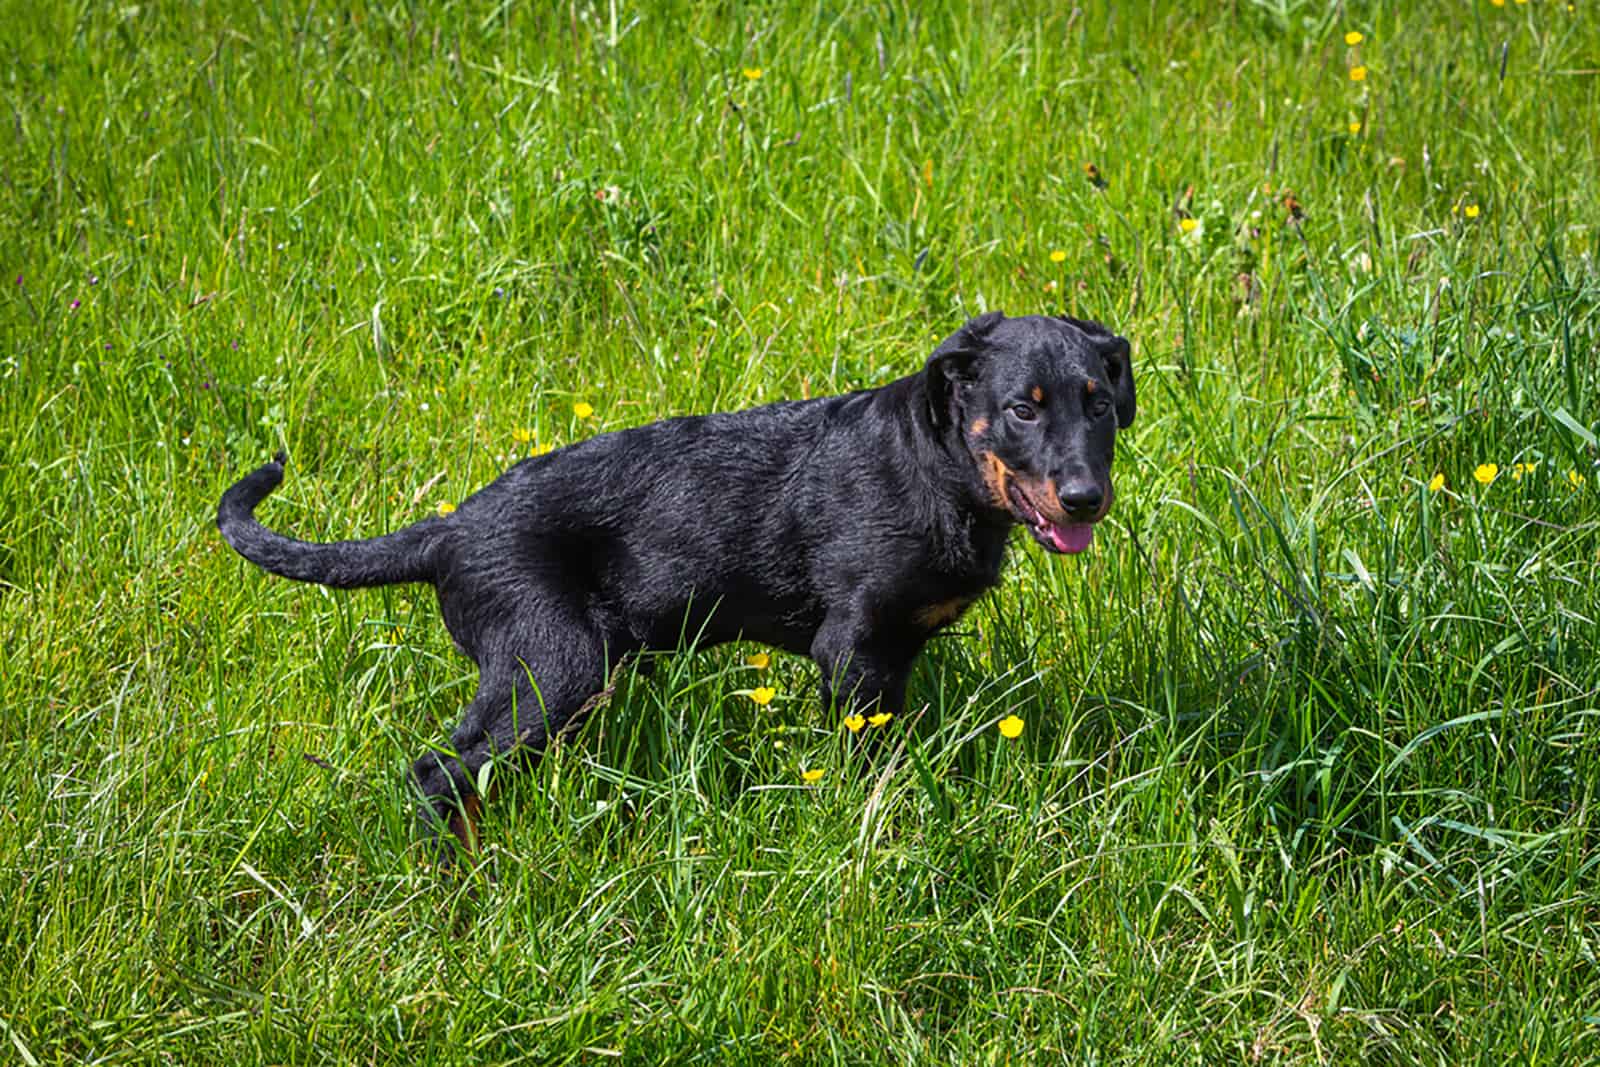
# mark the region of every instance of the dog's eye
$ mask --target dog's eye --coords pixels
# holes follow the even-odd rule
[[[1011,406],[1009,410],[1012,415],[1020,421],[1029,422],[1034,421],[1037,417],[1035,409],[1031,406],[1025,403],[1018,403]]]

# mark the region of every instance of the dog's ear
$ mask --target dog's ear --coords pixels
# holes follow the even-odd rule
[[[1126,429],[1135,419],[1136,401],[1129,341],[1096,322],[1061,316],[1062,320],[1077,328],[1084,335],[1103,362],[1113,388],[1113,400],[1119,429]]]
[[[930,418],[934,426],[941,429],[950,424],[954,417],[954,405],[960,385],[974,381],[977,362],[988,348],[988,334],[1004,317],[1000,311],[991,311],[970,320],[942,342],[929,357],[924,371]]]

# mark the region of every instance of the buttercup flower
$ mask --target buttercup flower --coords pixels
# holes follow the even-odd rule
[[[750,698],[756,703],[763,706],[768,705],[774,697],[776,690],[772,687],[766,687],[765,686],[755,688],[749,692]]]
[[[1467,219],[1472,219],[1477,218],[1480,213],[1480,209],[1478,205],[1474,204],[1470,204],[1464,208],[1463,213]]]
[[[764,651],[747,656],[745,660],[745,664],[750,667],[757,669],[766,669],[770,664],[770,655]]]
[[[1368,71],[1364,65],[1358,65],[1349,69],[1349,76],[1352,81],[1361,82],[1366,79]]]
[[[1526,463],[1518,463],[1514,464],[1512,472],[1515,480],[1521,480],[1525,474],[1532,474],[1538,466],[1538,461]]]
[[[1360,134],[1361,129],[1361,122],[1353,120],[1348,123],[1348,132],[1352,135]]]
[[[756,67],[754,68],[743,68],[742,72],[744,77],[749,80],[758,80],[763,77],[764,72],[762,68]]]
[[[1065,251],[1057,249],[1050,252],[1049,256],[1050,262],[1058,264],[1064,262],[1067,257]]]
[[[573,405],[573,411],[576,417],[580,419],[587,419],[593,416],[595,410],[592,405],[587,402],[580,401]]]
[[[1436,473],[1428,483],[1428,489],[1432,492],[1438,492],[1445,486],[1445,477],[1442,473]]]
[[[1474,478],[1481,484],[1487,485],[1494,481],[1499,472],[1498,465],[1491,463],[1485,463],[1476,467],[1473,473]]]
[[[881,727],[887,724],[894,717],[892,712],[880,712],[870,716],[867,720],[870,725],[874,727]]]
[[[1199,221],[1191,217],[1186,217],[1180,220],[1179,225],[1180,229],[1186,234],[1196,230]]]
[[[802,772],[802,777],[805,782],[813,784],[821,780],[825,772],[820,769],[809,769]]]
[[[1586,483],[1586,476],[1580,473],[1575,469],[1569,469],[1566,477],[1571,487],[1575,489],[1580,487]]]
[[[1344,36],[1344,40],[1347,45],[1353,47],[1361,44],[1364,40],[1364,35],[1358,31],[1349,31]]]
[[[531,442],[534,438],[534,434],[531,429],[523,427],[513,428],[512,435],[514,442],[521,444],[525,444]]]
[[[997,724],[999,731],[1006,739],[1014,739],[1020,736],[1025,725],[1024,720],[1017,716],[1011,714]]]
[[[450,515],[456,511],[456,505],[448,501],[442,501],[437,506],[436,510],[438,515],[442,517]]]
[[[844,719],[844,725],[853,733],[858,733],[865,726],[866,722],[865,718],[859,714],[852,714]]]

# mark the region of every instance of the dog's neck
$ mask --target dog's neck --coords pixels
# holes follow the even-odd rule
[[[924,373],[917,373],[888,384],[878,392],[895,410],[901,446],[914,453],[903,466],[913,484],[907,496],[929,530],[940,567],[969,578],[985,588],[998,581],[1008,536],[1016,521],[1008,510],[994,507],[974,458],[955,419],[940,425],[932,416]],[[943,471],[946,477],[929,472]]]

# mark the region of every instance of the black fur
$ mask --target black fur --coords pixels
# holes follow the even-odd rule
[[[283,453],[227,490],[218,509],[221,534],[246,558],[281,576],[345,588],[403,582],[433,583],[449,632],[481,669],[477,693],[451,738],[454,755],[426,754],[412,769],[436,816],[474,800],[475,772],[490,756],[519,748],[535,754],[604,686],[606,666],[633,652],[677,648],[686,634],[708,644],[748,638],[810,656],[821,666],[825,704],[837,695],[854,708],[899,711],[912,661],[929,637],[998,580],[1008,532],[1021,522],[1046,549],[1078,551],[1112,501],[1110,470],[1116,430],[1132,423],[1135,402],[1128,342],[1093,322],[989,313],[969,322],[937,348],[922,371],[877,389],[732,413],[680,418],[602,435],[517,464],[450,513],[371,540],[315,544],[287,538],[260,525],[252,511],[283,480]]]

